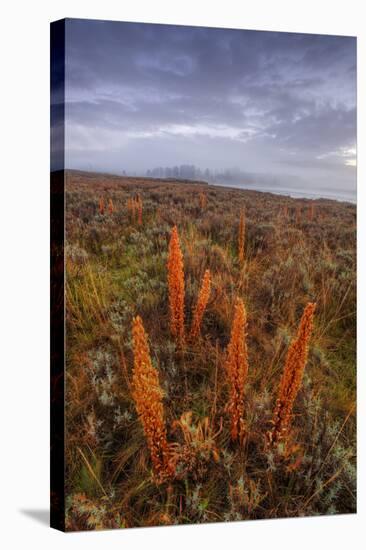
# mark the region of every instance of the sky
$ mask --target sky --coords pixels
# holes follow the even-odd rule
[[[324,194],[338,194],[354,198],[356,193],[356,39],[351,37],[128,23],[68,19],[66,25],[65,112],[66,120],[66,167],[116,173],[124,171],[141,173],[153,167],[189,164],[213,170],[236,168],[257,178],[258,184]]]

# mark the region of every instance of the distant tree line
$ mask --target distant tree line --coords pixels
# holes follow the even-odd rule
[[[237,182],[244,179],[248,179],[248,174],[237,168],[220,170],[201,169],[191,164],[184,164],[179,166],[165,167],[160,166],[147,170],[145,175],[148,177],[166,179],[198,180],[203,180],[209,182],[223,181],[228,183],[231,182]]]

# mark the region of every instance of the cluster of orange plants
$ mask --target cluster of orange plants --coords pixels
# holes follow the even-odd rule
[[[137,195],[137,197],[127,199],[127,209],[130,215],[132,224],[133,223],[138,222],[138,225],[142,225],[143,203],[142,199],[140,195]]]
[[[172,230],[170,240],[167,266],[168,270],[168,285],[169,297],[170,319],[170,330],[176,341],[178,347],[183,348],[185,340],[185,312],[184,314],[185,289],[183,255],[181,250],[178,231],[175,225]],[[211,278],[210,271],[206,270],[204,274],[196,305],[193,310],[193,318],[189,336],[191,341],[199,335],[203,316],[209,299],[211,287]]]
[[[140,316],[133,319],[133,341],[134,363],[132,387],[134,400],[139,417],[143,426],[151,456],[156,483],[175,477],[175,463],[172,459],[171,448],[167,441],[167,436],[162,399],[162,391],[160,387],[157,370],[152,365],[146,334]],[[315,304],[308,303],[303,313],[296,336],[289,347],[281,380],[272,422],[272,429],[266,434],[268,444],[275,449],[280,441],[286,442],[288,438],[293,406],[300,387],[305,366],[307,361],[309,340],[312,332]],[[237,298],[226,357],[225,370],[229,387],[229,399],[226,409],[230,416],[231,423],[230,430],[231,439],[242,444],[246,435],[245,420],[245,391],[248,372],[248,353],[246,339],[247,319],[246,310],[242,299]],[[180,347],[184,344],[185,337],[184,328],[184,279],[183,256],[181,251],[177,227],[173,226],[169,246],[168,269],[169,304],[170,312],[170,330]],[[210,271],[206,269],[194,310],[190,334],[191,340],[199,335],[202,319],[209,299],[211,284]]]
[[[302,220],[302,212],[301,208],[298,204],[295,209],[296,210],[292,210],[292,215],[294,215],[296,224],[300,224]],[[307,217],[308,221],[313,221],[315,218],[315,206],[313,202],[307,207]],[[280,207],[279,214],[279,218],[288,219],[289,215],[289,210],[287,205],[284,205]]]
[[[104,215],[106,210],[106,207],[105,202],[103,197],[100,197],[99,202],[99,213],[102,215]],[[110,198],[108,202],[108,211],[111,216],[115,211],[115,208],[112,199]]]

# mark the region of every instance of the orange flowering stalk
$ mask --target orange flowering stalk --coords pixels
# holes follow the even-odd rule
[[[190,337],[192,340],[198,336],[200,332],[200,328],[203,316],[209,299],[211,287],[211,280],[210,271],[206,270],[203,278],[201,287],[196,305],[194,309],[193,318],[190,334]]]
[[[168,261],[167,263],[168,271],[169,307],[170,307],[170,326],[171,332],[179,346],[182,347],[184,343],[184,302],[185,288],[184,277],[183,256],[180,247],[179,237],[177,228],[175,225],[172,230],[169,246]]]
[[[239,225],[238,240],[238,255],[240,264],[243,264],[244,260],[244,255],[245,233],[245,227],[244,210],[241,210],[240,217]]]
[[[201,192],[200,191],[199,196],[200,206],[202,210],[205,209],[205,208],[207,204],[207,195],[205,193]]]
[[[308,303],[303,313],[299,326],[296,338],[292,342],[288,350],[285,365],[280,383],[278,396],[274,412],[273,423],[273,429],[268,433],[270,445],[276,446],[282,440],[286,440],[291,419],[293,405],[300,387],[308,355],[308,343],[312,332],[313,324],[313,317],[316,304],[312,303]]]
[[[141,225],[142,225],[142,219],[143,207],[143,203],[140,195],[138,195],[136,201],[136,206],[138,217],[138,224]]]
[[[244,394],[245,386],[248,370],[248,359],[246,339],[246,332],[247,320],[245,307],[242,300],[238,299],[235,308],[235,312],[231,332],[231,336],[227,352],[227,357],[225,366],[230,386],[230,394],[228,407],[231,417],[231,437],[234,442],[238,437],[242,441],[244,434]]]
[[[109,199],[108,210],[109,210],[109,214],[112,215],[114,211],[114,205],[112,199]]]
[[[296,206],[296,223],[299,224],[300,224],[301,220],[301,210],[300,206]]]
[[[308,211],[308,217],[309,221],[313,221],[314,220],[315,210],[314,203],[311,203],[311,204]]]
[[[173,467],[169,459],[168,445],[167,440],[162,399],[163,394],[159,382],[158,372],[153,366],[151,361],[149,347],[146,333],[144,329],[141,317],[137,316],[133,320],[132,330],[133,340],[134,365],[132,379],[132,394],[140,421],[142,423],[150,452],[155,480],[157,483],[161,483],[173,474]]]
[[[105,209],[105,205],[103,197],[100,197],[99,202],[99,212],[102,216],[104,213]]]

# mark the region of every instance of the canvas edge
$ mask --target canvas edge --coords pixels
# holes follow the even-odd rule
[[[64,346],[64,310],[64,202],[65,116],[65,104],[64,100],[65,82],[65,20],[60,20],[50,24],[50,75],[50,169],[50,303],[50,444],[50,526],[61,531],[65,531],[65,459],[64,386],[65,381],[64,372],[64,361],[65,357]]]

